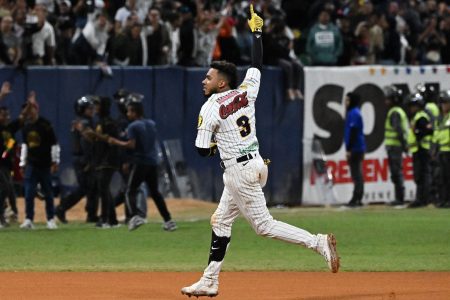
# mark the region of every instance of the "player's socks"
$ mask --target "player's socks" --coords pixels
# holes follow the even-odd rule
[[[217,281],[223,262],[228,246],[230,242],[231,237],[220,237],[216,235],[214,231],[212,231],[211,245],[209,258],[207,267],[204,272],[203,277],[208,279]]]

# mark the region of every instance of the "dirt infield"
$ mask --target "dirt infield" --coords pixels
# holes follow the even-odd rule
[[[410,300],[421,299],[445,300],[450,299],[450,273],[381,273],[341,273],[337,274],[325,273],[273,272],[224,272],[221,276],[221,284],[220,293],[217,299],[244,299],[251,300],[280,299],[284,300],[305,299],[406,299]],[[0,299],[7,299],[122,299],[151,299],[164,300],[189,299],[179,293],[181,287],[198,279],[200,273],[180,273],[158,272],[128,273],[17,273],[4,272],[0,274]]]

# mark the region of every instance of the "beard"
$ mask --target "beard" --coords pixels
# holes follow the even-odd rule
[[[211,88],[207,93],[205,90],[204,95],[204,97],[207,99],[212,95],[216,93],[218,93],[218,89],[217,87],[213,87],[215,88]]]

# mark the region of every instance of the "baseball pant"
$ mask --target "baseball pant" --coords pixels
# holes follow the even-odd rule
[[[404,201],[404,192],[405,188],[404,187],[403,168],[402,147],[389,147],[387,150],[390,175],[391,180],[394,185],[395,194],[395,198],[394,200],[402,202]]]
[[[137,196],[139,187],[143,182],[147,183],[148,188],[150,195],[153,199],[161,216],[162,216],[165,222],[171,220],[171,216],[168,210],[163,195],[159,192],[158,185],[158,175],[157,166],[147,165],[139,165],[134,164],[131,169],[128,181],[128,187],[126,195],[127,206],[131,215],[132,216],[139,215],[145,218],[145,215],[142,215],[142,211],[138,210],[137,205]]]
[[[231,237],[231,230],[233,223],[240,212],[249,223],[258,235],[265,236],[287,242],[304,246],[308,248],[313,249],[317,246],[318,238],[309,232],[286,223],[274,220],[269,211],[266,205],[266,201],[262,189],[267,181],[268,169],[260,155],[256,153],[256,157],[246,162],[238,163],[225,169],[223,177],[225,187],[217,209],[211,218],[211,222],[212,228],[215,234],[220,237]],[[219,273],[223,262],[223,261],[211,261],[204,272],[204,277],[213,280],[218,280]]]
[[[25,170],[24,186],[25,194],[26,214],[26,218],[32,220],[34,219],[34,200],[36,195],[37,187],[38,182],[41,186],[42,191],[45,197],[45,205],[47,220],[53,219],[54,215],[54,201],[51,183],[51,175],[50,168],[45,168],[28,165]]]

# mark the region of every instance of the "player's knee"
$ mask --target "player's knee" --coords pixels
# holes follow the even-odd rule
[[[272,227],[272,220],[268,220],[257,224],[255,224],[254,229],[256,233],[257,234],[261,236],[269,236],[270,234],[270,230]]]

